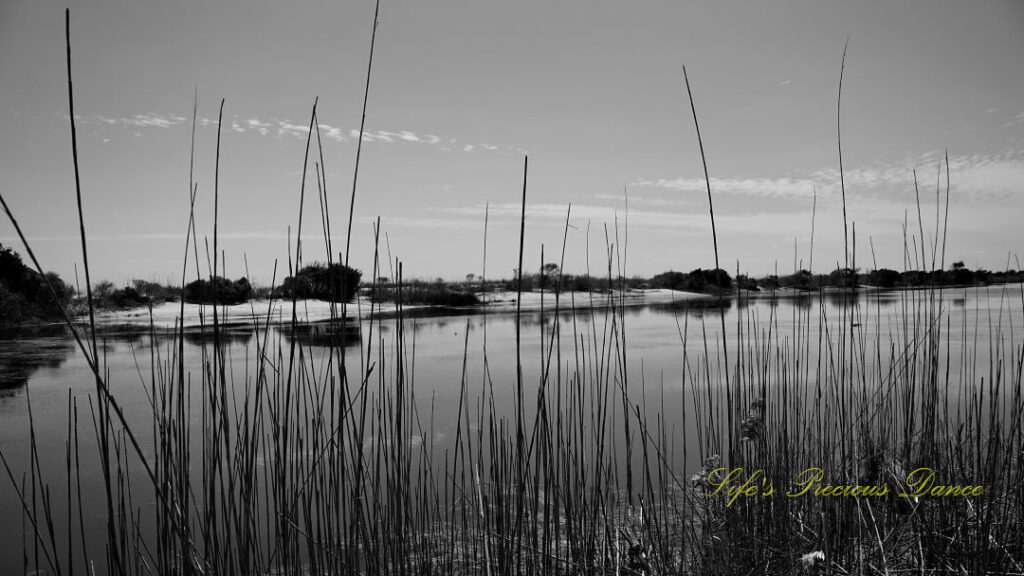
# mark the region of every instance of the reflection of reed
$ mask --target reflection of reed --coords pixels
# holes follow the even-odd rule
[[[343,342],[346,347],[359,345],[362,332],[358,323],[345,323],[338,321],[325,320],[327,321],[278,327],[278,332],[288,340],[304,346],[314,346],[321,347],[340,346]]]
[[[26,385],[30,377],[41,368],[59,368],[74,351],[73,341],[66,334],[59,336],[33,336],[29,339],[0,339],[0,390],[16,389]]]

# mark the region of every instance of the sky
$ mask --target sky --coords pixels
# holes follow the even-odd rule
[[[841,141],[850,253],[857,267],[903,269],[920,261],[963,261],[971,268],[1005,269],[1024,249],[1024,73],[1024,2],[990,0],[687,2],[381,0],[354,208],[350,263],[371,276],[378,219],[381,276],[394,277],[397,259],[406,278],[512,277],[519,255],[520,214],[527,155],[524,270],[564,261],[565,272],[607,274],[609,259],[627,276],[714,267],[715,258],[704,171],[682,69],[686,66],[707,159],[721,267],[757,276],[803,268],[825,273],[845,263],[839,145]],[[72,70],[84,215],[92,280],[180,282],[189,217],[190,157],[193,102],[197,97],[194,173],[200,268],[204,275],[213,248],[215,179],[218,188],[217,235],[228,277],[247,275],[264,285],[285,275],[300,233],[303,262],[327,259],[315,170],[324,172],[333,252],[344,252],[374,10],[373,2],[174,1],[80,0],[71,7]],[[69,120],[63,5],[47,0],[0,0],[0,189],[44,267],[72,281],[82,270]],[[320,127],[323,163],[314,136],[303,190],[305,148],[314,100]],[[1,220],[0,243],[25,253],[9,220]],[[848,40],[838,124],[837,100],[844,45]],[[215,170],[219,107],[223,98],[219,170]],[[949,217],[945,221],[946,153],[949,159]],[[190,254],[188,276],[197,274]]]

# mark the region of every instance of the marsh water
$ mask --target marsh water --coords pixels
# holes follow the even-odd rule
[[[650,418],[660,417],[670,435],[672,467],[689,474],[700,464],[689,425],[679,422],[687,404],[688,377],[705,351],[715,365],[723,343],[733,362],[741,351],[774,340],[782,346],[805,337],[817,342],[818,326],[850,325],[883,347],[906,336],[907,328],[927,298],[935,297],[949,351],[952,383],[970,383],[977,375],[959,373],[964,343],[982,363],[997,346],[1018,346],[1024,331],[1024,305],[1020,285],[944,290],[941,294],[879,291],[861,293],[853,298],[839,294],[734,300],[721,302],[691,301],[625,307],[618,319],[602,308],[524,313],[519,324],[525,397],[533,399],[543,369],[551,381],[601,365],[602,357],[626,355],[625,371],[616,367],[617,360],[606,361],[609,370]],[[72,414],[77,408],[82,515],[88,537],[97,542],[105,532],[102,473],[96,457],[97,443],[92,423],[96,403],[94,381],[77,345],[67,332],[58,328],[0,339],[0,449],[10,468],[0,479],[0,574],[21,570],[23,550],[33,555],[32,547],[23,548],[23,535],[32,533],[13,485],[31,484],[30,450],[34,442],[39,456],[38,472],[50,487],[54,516],[59,522],[80,511],[68,509],[66,493],[79,488],[68,477]],[[451,444],[459,418],[456,411],[464,381],[474,419],[482,389],[492,389],[498,409],[511,409],[516,384],[516,315],[507,313],[428,316],[364,322],[357,336],[350,336],[345,350],[347,365],[366,367],[368,359],[380,371],[396,370],[389,361],[400,333],[404,337],[407,374],[418,414],[419,428],[410,434],[410,444],[430,442],[440,451]],[[140,327],[108,327],[102,330],[100,352],[110,388],[145,450],[152,450],[151,382],[170,354],[173,336],[164,331]],[[250,327],[234,327],[224,337],[228,381],[239,394],[251,381],[259,334]],[[185,365],[195,383],[200,381],[202,355],[213,347],[208,334],[191,332],[184,340]],[[323,366],[327,339],[315,329],[299,335],[296,342],[310,366]],[[293,336],[287,327],[270,328],[287,344]],[[26,497],[40,502],[43,496],[28,489]],[[141,500],[133,504],[143,510],[154,505]],[[808,346],[813,366],[816,346]],[[484,369],[485,335],[488,378]],[[684,444],[691,450],[682,458]],[[723,310],[725,338],[721,336]]]

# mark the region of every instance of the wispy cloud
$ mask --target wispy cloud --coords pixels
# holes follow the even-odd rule
[[[309,135],[309,130],[308,126],[294,124],[288,121],[277,121],[277,136],[288,135],[299,136],[304,138]]]
[[[523,153],[518,149],[506,150],[496,145],[459,142],[458,138],[444,137],[428,133],[419,133],[408,130],[387,130],[370,128],[363,131],[363,143],[402,144],[415,144],[429,146],[447,151],[460,150],[464,152],[483,151],[499,153]],[[231,120],[225,119],[225,128],[237,133],[250,133],[262,136],[287,137],[305,139],[309,133],[309,124],[276,118],[266,120],[253,116],[240,118],[234,115]],[[153,113],[147,113],[124,117],[116,117],[101,115],[76,115],[76,121],[84,125],[115,127],[119,126],[139,129],[148,128],[169,128],[190,123],[190,119],[180,115],[169,115]],[[355,128],[345,128],[321,122],[319,126],[322,138],[341,143],[358,141],[360,131]],[[218,126],[218,121],[215,117],[201,116],[195,120],[200,127]],[[141,136],[141,132],[135,132],[136,136]],[[69,117],[65,114],[61,114],[64,119]]]
[[[184,123],[187,118],[177,115],[164,115],[153,113],[139,114],[128,117],[110,117],[102,115],[75,115],[76,123],[87,125],[126,126],[141,128],[169,128]],[[65,114],[60,114],[64,119],[69,117]]]
[[[1009,121],[1005,122],[1002,126],[1004,128],[1011,128],[1016,126],[1024,122],[1024,110],[1014,115]]]
[[[1016,150],[993,155],[950,156],[949,163],[952,193],[973,199],[1024,194],[1024,151]],[[933,183],[943,152],[936,151],[899,162],[844,169],[843,180],[848,195],[875,196],[891,196],[895,192],[913,192],[915,168],[920,182],[925,187]],[[791,176],[736,178],[711,178],[712,193],[767,198],[811,199],[816,187],[820,198],[826,199],[840,194],[839,170],[835,168],[823,168],[801,176]],[[633,182],[630,186],[641,189],[699,193],[706,191],[705,179],[693,177],[645,179]],[[944,167],[941,186],[945,185]]]
[[[815,180],[804,178],[765,178],[712,178],[710,183],[713,192],[768,197],[811,198],[815,184]],[[644,188],[655,188],[685,192],[706,192],[706,179],[687,177],[685,178],[642,180],[634,182],[630,186]]]

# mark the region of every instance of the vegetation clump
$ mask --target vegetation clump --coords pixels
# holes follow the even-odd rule
[[[55,321],[61,318],[61,305],[67,306],[70,302],[74,289],[62,280],[56,273],[50,272],[42,275],[24,265],[20,256],[10,248],[0,245],[0,325],[36,323]],[[53,294],[47,286],[47,282],[53,287]]]
[[[285,279],[281,286],[275,291],[275,296],[279,298],[293,299],[313,299],[334,302],[348,302],[352,300],[357,292],[362,275],[361,271],[349,267],[339,263],[327,265],[320,263],[314,263],[300,269],[296,274]]]
[[[669,271],[655,276],[650,280],[651,287],[693,292],[717,292],[730,289],[732,285],[732,279],[726,271],[721,269],[705,270],[699,268],[687,273]]]
[[[905,270],[901,272],[886,268],[882,268],[864,272],[858,269],[844,268],[834,270],[827,274],[814,274],[804,269],[789,275],[770,275],[738,285],[739,288],[754,290],[768,290],[787,289],[807,291],[828,288],[854,288],[858,286],[868,286],[887,289],[966,286],[1015,283],[1024,281],[1024,271],[1009,270],[998,272],[992,272],[984,269],[972,270],[966,267],[962,261],[952,263],[950,270]]]
[[[370,293],[371,300],[377,302],[395,302],[407,305],[418,305],[452,307],[474,306],[482,303],[477,295],[456,285],[450,285],[438,280],[438,282],[413,282],[399,286],[390,285],[374,287]]]
[[[202,279],[191,282],[185,286],[184,298],[186,303],[203,304],[233,305],[247,302],[253,296],[253,289],[248,279],[243,277],[235,281],[214,275],[210,280]]]

